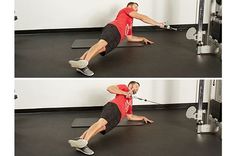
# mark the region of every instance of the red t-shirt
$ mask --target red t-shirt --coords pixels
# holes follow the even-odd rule
[[[126,98],[126,96],[121,94],[116,94],[115,98],[111,101],[109,101],[115,104],[117,104],[118,107],[121,113],[121,118],[123,118],[127,115],[125,114],[130,114],[134,113],[132,111],[132,97],[130,98]],[[127,86],[123,84],[119,84],[121,85],[117,85],[119,89],[123,91],[128,92],[129,90]]]
[[[121,40],[122,40],[128,35],[132,35],[133,18],[130,15],[129,17],[129,13],[134,11],[134,9],[127,7],[123,9],[119,11],[119,12],[115,20],[110,23],[114,25],[117,27],[117,28],[121,36]]]

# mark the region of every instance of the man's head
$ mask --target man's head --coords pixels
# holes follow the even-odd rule
[[[127,7],[129,7],[133,9],[137,12],[138,10],[138,4],[135,2],[129,2],[127,5]]]
[[[137,93],[140,86],[140,84],[138,82],[134,81],[130,81],[128,85],[129,90],[133,92],[133,94],[136,94]]]

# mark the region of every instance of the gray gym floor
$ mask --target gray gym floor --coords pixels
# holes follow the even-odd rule
[[[186,118],[185,115],[186,109],[177,109],[175,110],[147,110],[137,111],[134,113],[141,115],[145,115],[155,121],[154,124],[141,126],[125,127],[118,127],[104,136],[99,133],[89,144],[90,148],[94,150],[96,156],[118,156],[122,155],[124,156],[128,155],[137,156],[187,156],[221,156],[222,146],[221,148],[222,140],[217,136],[208,134],[198,135],[195,131],[195,122]],[[71,123],[75,117],[98,117],[100,110],[94,111],[76,111],[58,112],[36,113],[15,113],[15,156],[75,156],[84,155],[71,148],[67,142],[67,140],[78,136],[86,129],[82,128],[71,128]]]
[[[186,31],[177,31],[179,32],[164,30],[137,32],[134,34],[138,36],[143,36],[155,42],[155,44],[142,47],[119,48],[114,50],[114,51],[105,57],[99,56],[94,59],[90,64],[90,69],[94,71],[95,73],[94,77],[214,77],[221,77],[222,67],[222,61],[216,55],[196,55],[196,46],[194,41],[187,40],[185,36]],[[79,39],[85,39],[98,38],[100,34],[100,31],[95,31],[91,32],[74,32],[52,33],[20,34],[15,34],[15,77],[85,77],[68,66],[68,60],[80,57],[86,50],[84,49],[71,49],[71,46],[74,40]]]

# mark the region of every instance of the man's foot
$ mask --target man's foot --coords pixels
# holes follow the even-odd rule
[[[82,148],[76,148],[76,150],[81,152],[87,155],[93,155],[94,154],[94,150],[93,152],[88,146],[86,146]]]
[[[68,142],[71,146],[72,147],[78,148],[82,148],[86,146],[87,146],[88,142],[87,140],[83,139],[79,138],[81,139],[75,140],[69,140]]]
[[[70,60],[69,63],[70,64],[72,68],[80,68],[80,69],[84,68],[88,65],[88,61],[87,60],[83,60],[79,59],[80,60]]]
[[[86,67],[82,69],[77,68],[76,71],[80,72],[85,75],[88,76],[93,76],[94,74],[93,70],[92,72],[88,67]]]

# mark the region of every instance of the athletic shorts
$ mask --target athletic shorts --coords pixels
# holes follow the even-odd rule
[[[111,130],[117,126],[120,121],[121,117],[121,114],[117,105],[113,103],[109,102],[103,107],[103,109],[101,113],[100,118],[104,118],[108,123],[106,125],[106,129],[103,131],[101,131],[101,135],[102,133],[103,135],[107,133]]]
[[[112,24],[107,24],[103,29],[99,39],[103,39],[104,40],[108,43],[106,47],[106,51],[105,51],[99,54],[103,56],[107,54],[117,47],[120,42],[121,37],[119,32],[116,26]]]

